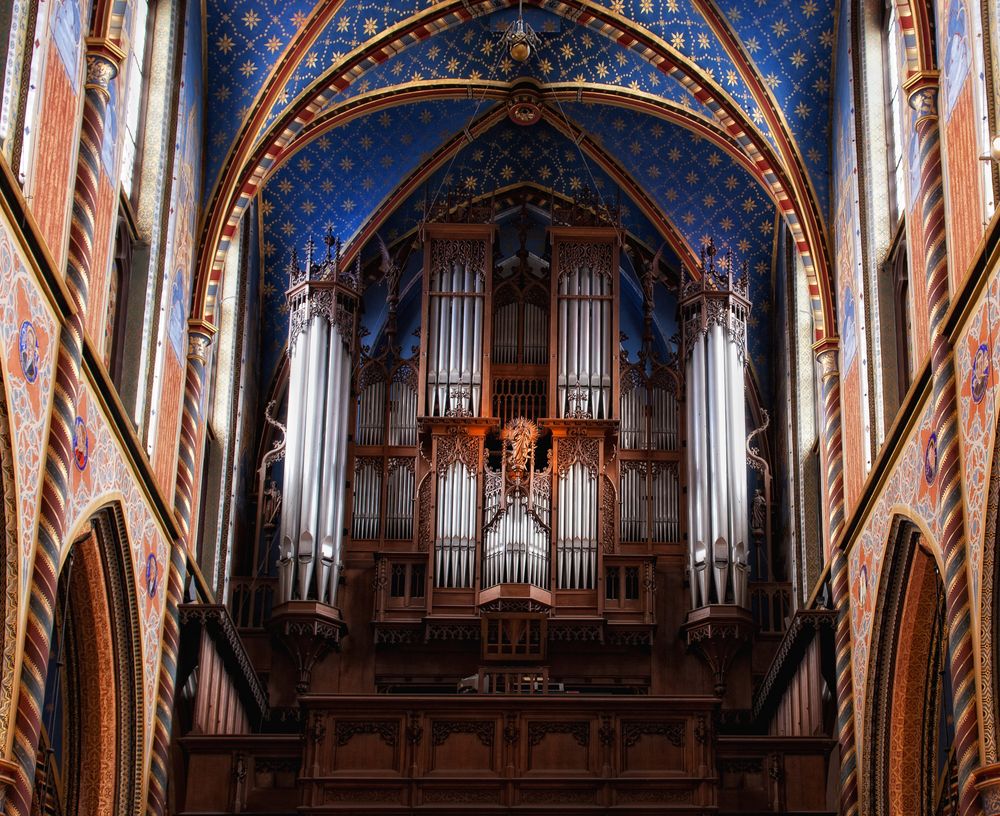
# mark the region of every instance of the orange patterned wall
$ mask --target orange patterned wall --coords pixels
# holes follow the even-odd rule
[[[67,240],[78,143],[78,126],[68,126],[67,123],[78,123],[82,97],[77,95],[65,70],[54,42],[50,41],[36,124],[35,147],[25,187],[27,196],[46,243],[60,270],[65,270]],[[78,83],[82,89],[82,76]]]

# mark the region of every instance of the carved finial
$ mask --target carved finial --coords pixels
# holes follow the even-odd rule
[[[327,231],[324,240],[326,247],[326,257],[327,261],[332,260],[333,254],[333,249],[336,239],[334,235],[332,223],[327,223]]]

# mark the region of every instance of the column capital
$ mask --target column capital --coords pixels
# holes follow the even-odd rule
[[[206,338],[209,342],[213,341],[218,331],[216,326],[209,321],[202,318],[189,318],[188,324],[189,335],[197,335]]]
[[[909,105],[919,114],[918,118],[929,117],[937,118],[938,112],[937,102],[940,85],[940,73],[935,70],[912,71],[903,83],[903,89]]]
[[[118,74],[126,56],[119,46],[110,40],[103,38],[88,38],[86,42],[86,55],[87,71],[86,88],[102,94],[108,101],[110,84]]]
[[[217,332],[216,327],[211,323],[200,318],[193,318],[188,321],[188,358],[199,360],[203,365],[208,363],[208,354]]]
[[[829,378],[838,376],[839,372],[838,368],[840,343],[838,336],[832,335],[823,338],[812,345],[815,356],[821,367],[821,382],[825,382]]]

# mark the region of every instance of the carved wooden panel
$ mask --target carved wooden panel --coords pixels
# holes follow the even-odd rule
[[[594,764],[591,749],[591,720],[530,720],[527,725],[527,758],[524,766],[527,773],[592,771]]]
[[[642,773],[652,775],[685,773],[686,769],[685,754],[685,747],[687,727],[687,720],[626,720],[621,723],[622,773]]]
[[[431,758],[429,769],[431,773],[448,773],[476,771],[482,773],[494,773],[498,770],[497,747],[497,722],[491,719],[437,719],[432,722],[430,746]]]
[[[336,721],[332,742],[333,748],[332,774],[363,771],[380,774],[401,772],[400,720],[364,719],[345,719]]]

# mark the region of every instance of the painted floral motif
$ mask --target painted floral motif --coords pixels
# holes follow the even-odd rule
[[[75,419],[72,439],[73,445],[73,457],[75,465],[79,471],[86,469],[89,459],[89,435],[86,422],[82,417],[78,416]]]
[[[924,447],[923,468],[923,472],[925,481],[928,485],[932,485],[936,477],[938,467],[937,444],[937,433],[931,433],[928,437]]]
[[[18,334],[18,352],[20,367],[25,379],[29,384],[33,384],[38,377],[39,355],[39,347],[37,334],[31,321],[25,320],[21,324]]]
[[[991,369],[989,358],[989,346],[985,343],[981,343],[976,352],[972,365],[970,385],[971,397],[976,404],[981,402],[986,393]]]

